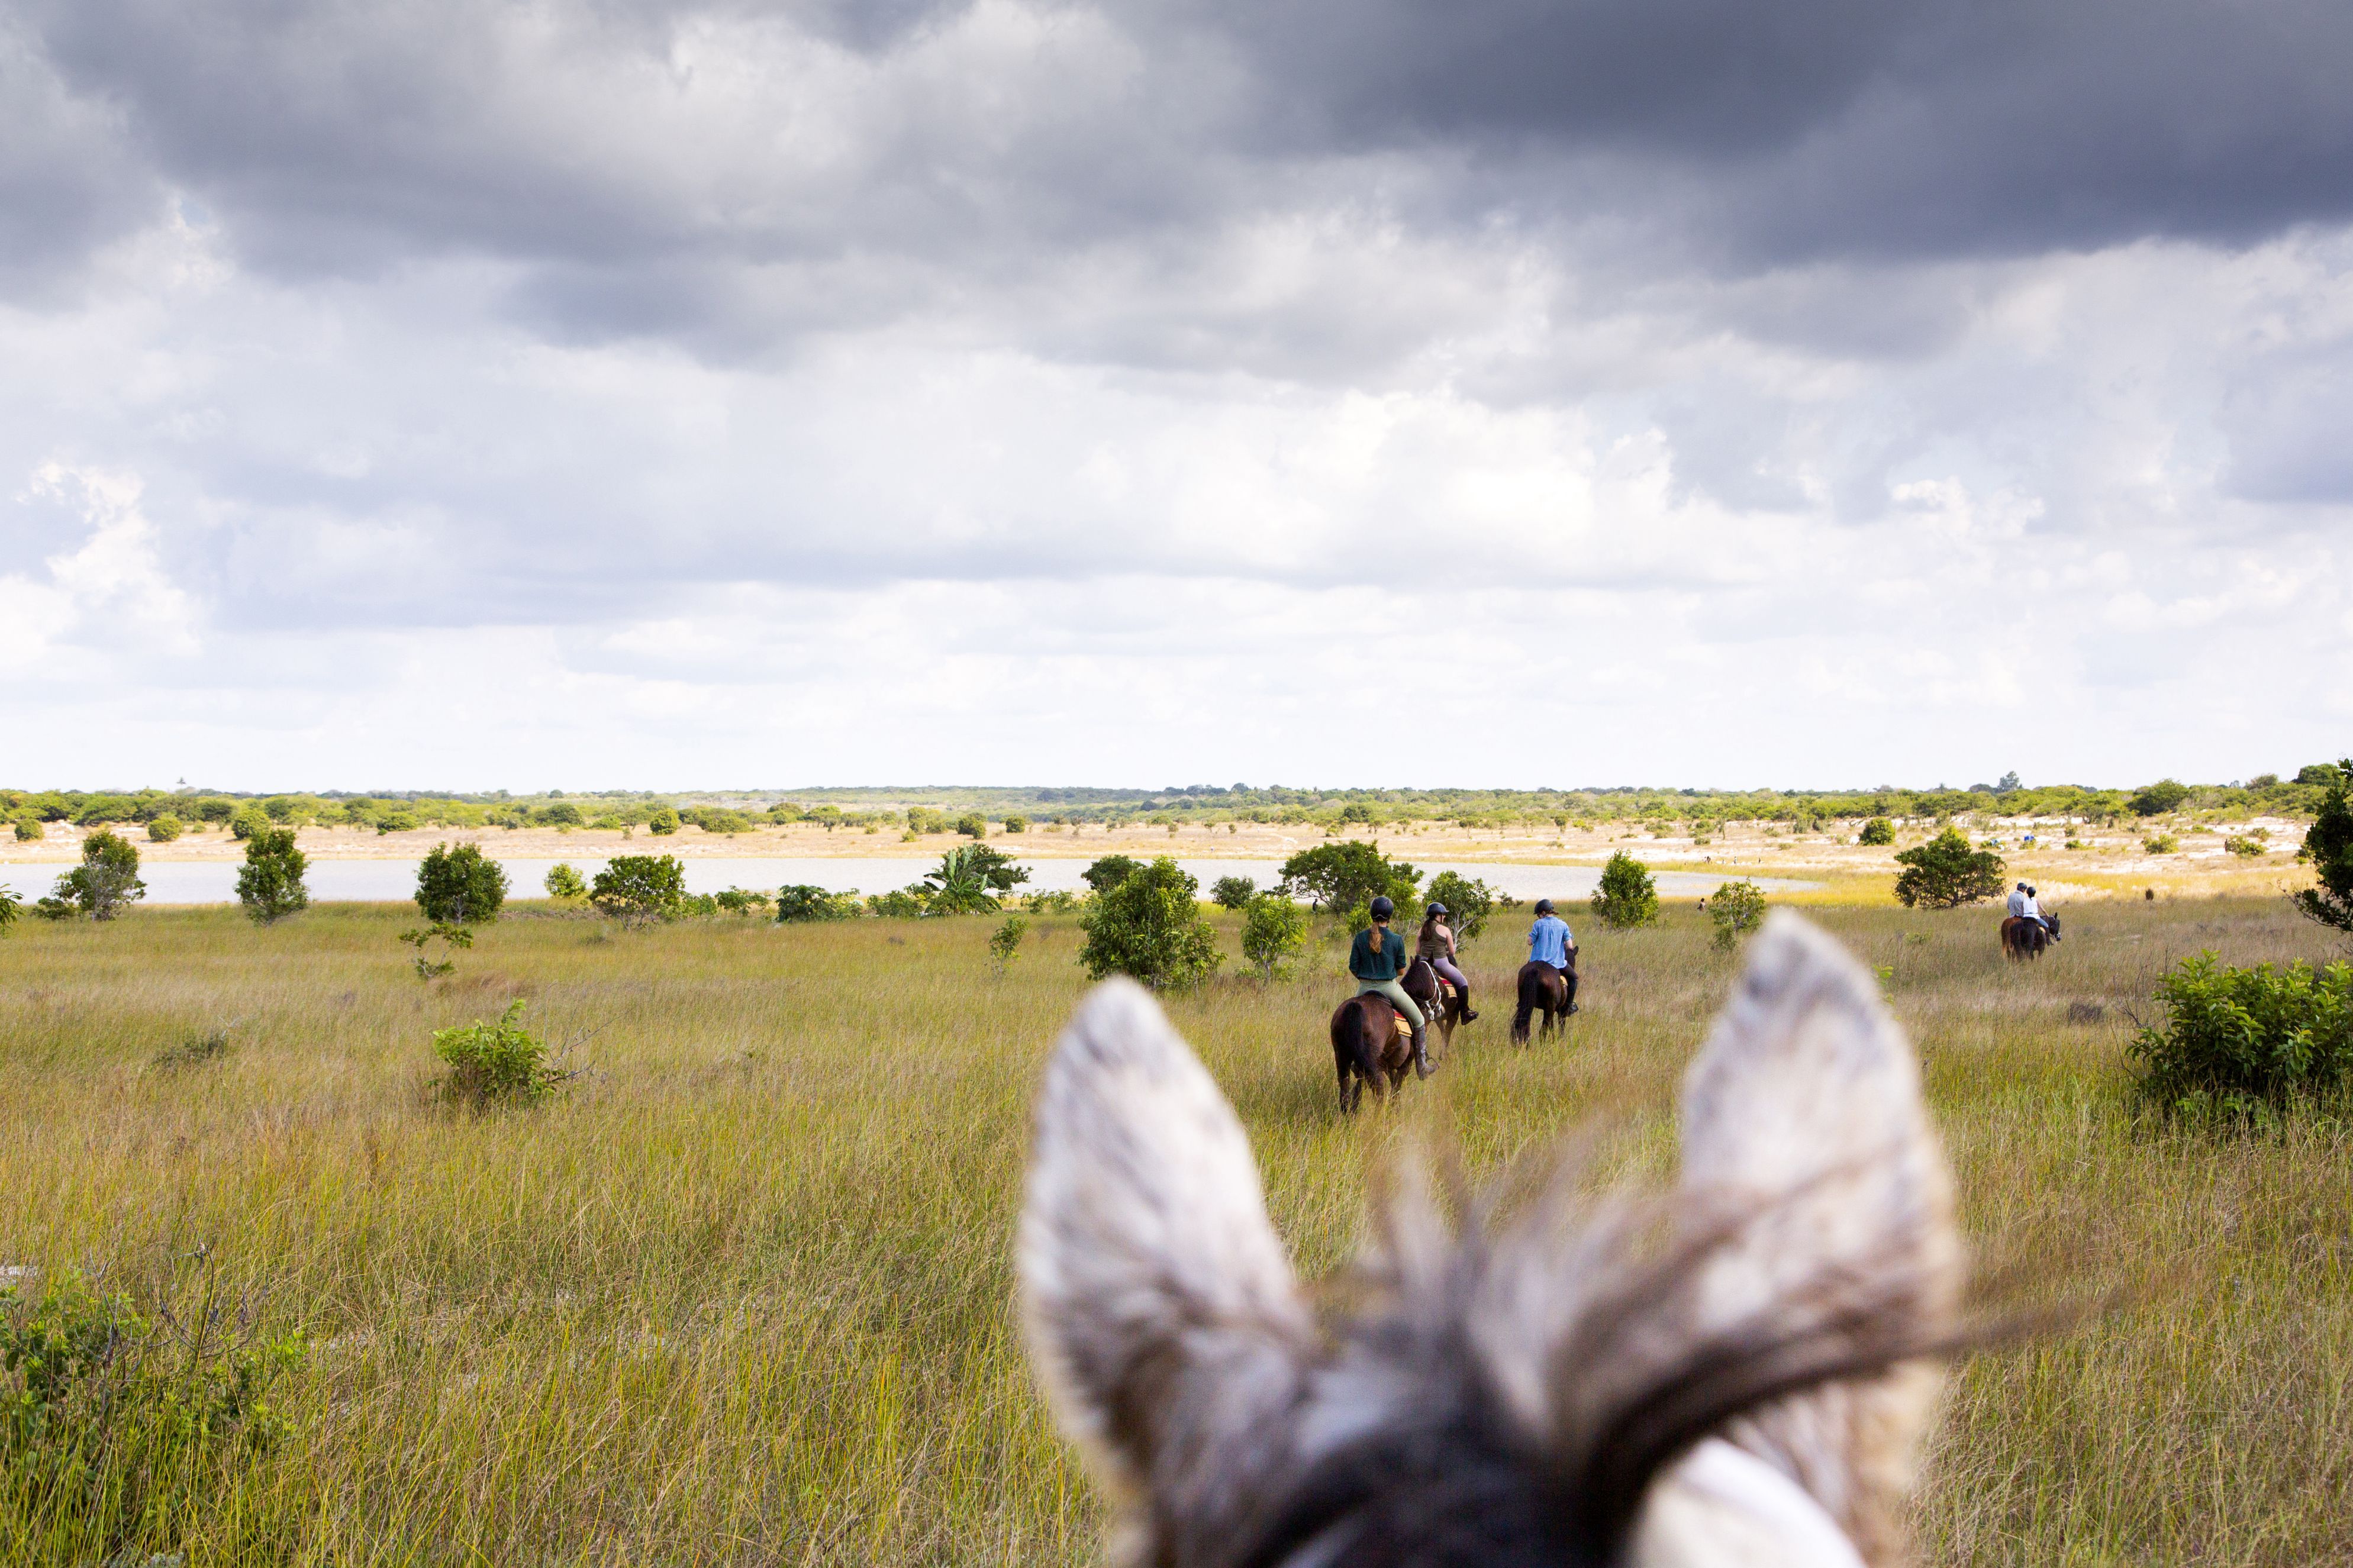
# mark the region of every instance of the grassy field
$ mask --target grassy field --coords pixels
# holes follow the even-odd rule
[[[1100,1509],[1047,1424],[1018,1350],[1008,1255],[1034,1075],[1082,984],[1069,922],[1043,921],[1008,976],[990,973],[987,919],[790,928],[723,921],[630,935],[528,908],[485,933],[451,979],[421,985],[393,939],[410,911],[344,905],[257,931],[232,910],[135,911],[111,927],[34,925],[0,945],[0,1264],[78,1271],[186,1320],[207,1301],[263,1332],[301,1327],[311,1349],[272,1391],[289,1433],[120,1539],[96,1542],[0,1477],[0,1561],[94,1563],[126,1545],[217,1563],[1082,1563],[1094,1558]],[[1968,1366],[1936,1442],[1920,1522],[1926,1562],[2301,1563],[2353,1557],[2353,1131],[2330,1123],[2249,1137],[2168,1131],[2137,1114],[2122,1089],[2123,1047],[2158,971],[2200,947],[2236,962],[2327,954],[2325,934],[2272,901],[2112,902],[2071,910],[2070,941],[2034,969],[2004,966],[1986,912],[1812,911],[1876,965],[1919,1044],[1980,1248],[2054,1299],[2124,1291],[2123,1305],[2048,1344]],[[1585,935],[1588,1007],[1565,1041],[1513,1052],[1499,986],[1521,955],[1508,929],[1470,951],[1490,1014],[1399,1110],[1337,1121],[1323,1018],[1341,994],[1335,940],[1292,985],[1222,981],[1170,1005],[1251,1129],[1281,1227],[1311,1273],[1336,1266],[1351,1246],[1368,1172],[1409,1132],[1452,1142],[1482,1172],[1586,1123],[1609,1129],[1624,1168],[1662,1168],[1674,1086],[1733,973],[1686,906],[1652,931]],[[589,1071],[546,1107],[477,1117],[436,1106],[430,1031],[498,1012],[513,997]],[[226,1026],[227,1051],[188,1061],[174,1047]]]

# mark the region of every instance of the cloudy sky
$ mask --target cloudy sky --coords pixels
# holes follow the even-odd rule
[[[585,788],[926,782],[1802,785],[2238,777],[2353,750],[2353,8],[2337,0],[0,0],[0,783]]]

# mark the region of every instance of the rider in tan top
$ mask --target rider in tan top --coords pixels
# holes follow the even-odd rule
[[[1462,1022],[1474,1021],[1479,1015],[1472,1008],[1470,983],[1458,964],[1454,934],[1444,922],[1450,912],[1442,903],[1433,902],[1427,907],[1417,942],[1417,957],[1429,962],[1435,972],[1454,985],[1463,1003]]]

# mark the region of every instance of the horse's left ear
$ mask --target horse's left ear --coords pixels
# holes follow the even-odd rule
[[[1314,1331],[1290,1264],[1268,1218],[1257,1170],[1242,1129],[1217,1087],[1147,994],[1126,981],[1112,981],[1088,997],[1058,1044],[1041,1086],[1018,1248],[1027,1325],[1034,1356],[1065,1429],[1086,1445],[1128,1499],[1150,1495],[1155,1515],[1186,1531],[1229,1529],[1240,1479],[1283,1441]]]

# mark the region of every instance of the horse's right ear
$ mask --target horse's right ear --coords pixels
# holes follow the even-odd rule
[[[1041,1088],[1018,1253],[1032,1352],[1066,1431],[1082,1442],[1129,1500],[1146,1495],[1166,1527],[1207,1532],[1228,1527],[1253,1458],[1280,1445],[1314,1340],[1313,1321],[1268,1216],[1255,1163],[1240,1123],[1212,1080],[1144,990],[1115,979],[1089,996],[1058,1043]]]

